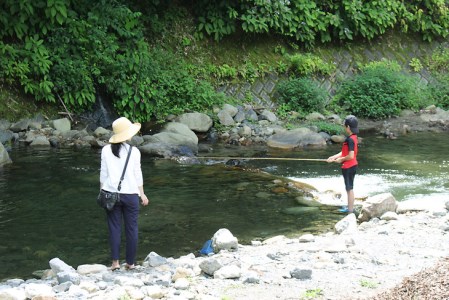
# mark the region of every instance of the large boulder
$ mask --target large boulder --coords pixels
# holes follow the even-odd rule
[[[390,193],[384,193],[380,194],[374,196],[368,197],[366,201],[363,203],[360,215],[359,214],[358,221],[363,222],[368,221],[373,218],[379,218],[385,213],[390,211],[395,213],[398,205],[394,196]]]
[[[203,113],[193,112],[195,113],[186,113],[181,115],[176,119],[177,121],[178,122],[183,124],[193,131],[198,132],[207,132],[212,126],[213,122],[211,118],[207,115]]]
[[[7,151],[4,147],[2,143],[0,143],[0,166],[1,166],[5,164],[10,163],[12,162]]]
[[[229,114],[232,118],[233,117],[238,113],[238,108],[232,105],[228,104],[224,104],[222,110]]]
[[[139,147],[139,150],[143,153],[155,156],[161,156],[167,158],[178,156],[192,156],[198,152],[198,138],[194,132],[186,125],[176,122],[172,122],[167,124],[165,128],[161,132],[151,136],[144,136],[145,144]]]
[[[4,143],[5,144],[15,139],[17,135],[17,133],[13,133],[12,131],[8,130],[6,130],[0,129],[0,143]]]
[[[288,131],[281,132],[273,135],[267,140],[267,146],[274,148],[289,150],[301,147],[310,146],[326,146],[326,140],[319,134],[314,132],[307,128],[298,128]]]
[[[212,247],[213,245],[214,252],[218,252],[221,250],[231,250],[229,251],[237,250],[238,246],[238,239],[234,236],[232,234],[228,229],[224,228],[222,228],[217,231],[212,238]]]
[[[65,118],[63,118],[59,119],[53,120],[53,124],[52,124],[54,129],[59,131],[62,132],[68,131],[71,130],[71,123],[69,119]]]
[[[226,110],[222,110],[217,113],[217,116],[221,124],[225,126],[230,126],[235,124],[235,122],[233,118],[229,113],[230,112],[224,111]]]
[[[10,130],[15,133],[24,131],[28,130],[28,128],[30,121],[29,119],[23,119],[25,120],[21,120],[11,125],[9,129]]]

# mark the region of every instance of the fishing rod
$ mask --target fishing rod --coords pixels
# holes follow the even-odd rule
[[[198,156],[195,158],[202,159],[224,159],[228,160],[232,159],[241,160],[276,160],[297,161],[316,161],[325,162],[328,160],[326,159],[321,159],[301,158],[289,158],[269,157],[230,157],[210,156]]]

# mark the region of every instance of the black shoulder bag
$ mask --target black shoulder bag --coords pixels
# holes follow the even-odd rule
[[[111,192],[101,189],[99,194],[97,198],[97,204],[101,207],[109,211],[113,210],[114,207],[116,203],[120,202],[120,194],[117,192]],[[132,146],[130,146],[127,157],[122,174],[120,180],[118,187],[118,191],[122,190],[121,189],[121,184],[125,174],[127,166],[130,156],[132,148]]]

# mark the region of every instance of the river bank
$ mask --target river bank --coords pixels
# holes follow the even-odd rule
[[[411,276],[419,277],[418,272],[434,267],[438,263],[447,266],[449,235],[449,218],[447,214],[448,205],[444,199],[434,199],[432,207],[423,201],[407,201],[398,203],[398,214],[390,212],[378,218],[356,225],[354,215],[343,215],[334,232],[317,235],[308,234],[296,237],[277,236],[263,241],[254,241],[249,245],[239,245],[235,251],[222,250],[214,255],[197,257],[191,253],[176,259],[162,257],[152,252],[136,270],[128,271],[123,268],[113,272],[103,265],[96,264],[68,266],[57,258],[50,261],[51,269],[43,272],[43,279],[9,279],[0,284],[0,299],[56,299],[60,300],[77,299],[246,299],[428,299],[444,299],[449,297],[448,281],[437,278],[432,283],[433,289],[418,288],[414,297],[399,297],[401,289],[396,287],[404,280],[409,286],[405,291],[410,291],[412,287],[423,286],[431,277],[414,281]]]
[[[101,299],[120,298],[143,299],[151,294],[151,298],[174,299],[246,299],[254,294],[262,299],[299,299],[313,296],[317,299],[345,299],[345,292],[352,289],[356,292],[347,297],[367,297],[395,285],[372,276],[379,273],[380,278],[390,278],[390,273],[398,272],[390,281],[399,283],[401,279],[437,262],[445,254],[440,252],[447,244],[446,226],[448,218],[430,208],[428,212],[416,213],[412,212],[399,214],[399,220],[372,221],[370,225],[378,230],[373,236],[365,235],[369,230],[363,225],[359,225],[359,233],[353,233],[354,244],[339,240],[343,236],[331,233],[304,238],[307,242],[299,240],[300,236],[292,238],[279,237],[267,240],[258,240],[251,246],[242,244],[237,252],[216,254],[215,258],[219,260],[239,262],[242,273],[239,279],[214,279],[210,276],[201,275],[198,266],[205,258],[194,258],[193,254],[177,259],[167,259],[168,263],[158,266],[143,267],[132,273],[125,270],[112,273],[108,271],[106,266],[89,265],[85,266],[73,266],[81,271],[79,284],[61,284],[53,277],[43,280],[13,280],[0,289],[7,289],[11,286],[15,286],[14,293],[18,293],[20,298],[20,289],[29,295],[36,295],[36,288],[40,286],[47,294],[48,286],[56,299]],[[187,283],[172,281],[178,267],[186,270]],[[435,253],[429,254],[425,244],[418,244],[418,250],[423,249],[424,257],[414,251],[415,239],[423,239]],[[345,272],[350,272],[351,283],[345,291],[337,290],[334,286],[344,285]],[[370,244],[363,246],[364,240],[372,240],[373,245],[394,244],[394,248],[381,247],[376,250],[382,255],[370,250],[376,248]],[[334,243],[339,247],[344,244],[346,248],[336,247],[327,251],[321,251],[326,245]],[[396,233],[390,241],[383,227]],[[408,261],[409,265],[395,263],[393,259]],[[388,224],[398,224],[402,221],[406,222],[397,229],[392,225],[384,227]],[[426,209],[427,198],[421,201],[421,209]],[[307,276],[311,270],[310,279],[302,280],[296,277]],[[84,274],[86,268],[97,272]],[[433,240],[443,241],[432,247]],[[253,267],[244,269],[250,262]],[[329,274],[333,274],[331,278],[324,280]],[[400,239],[406,233],[406,239]],[[368,273],[360,273],[365,269]],[[376,278],[372,282],[369,278]]]

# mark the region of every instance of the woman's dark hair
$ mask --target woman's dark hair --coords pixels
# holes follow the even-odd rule
[[[120,158],[119,154],[121,146],[122,146],[122,143],[112,143],[111,145],[111,149],[113,153],[116,157]]]

